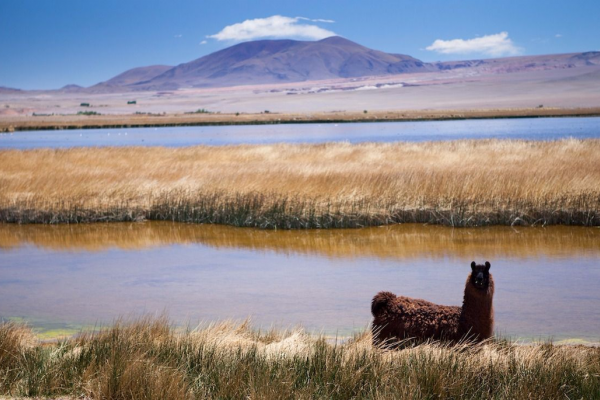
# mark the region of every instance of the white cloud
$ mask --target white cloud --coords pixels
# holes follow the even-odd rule
[[[180,38],[184,35],[181,34],[177,34],[179,35],[174,35],[175,38]]]
[[[560,38],[564,36],[561,34],[556,34],[555,36],[556,38]]]
[[[200,45],[202,45],[207,44],[207,41],[206,40],[202,40],[200,43]]]
[[[522,49],[514,45],[507,32],[501,32],[501,33],[479,37],[472,39],[435,40],[434,43],[425,49],[444,54],[460,54],[479,53],[491,56],[516,55],[521,53]]]
[[[298,23],[299,21],[324,22],[331,23],[335,21],[329,20],[310,19],[302,17],[288,17],[277,15],[271,17],[248,20],[242,22],[227,26],[217,33],[206,37],[221,41],[226,40],[232,40],[237,41],[271,37],[272,38],[281,38],[290,37],[303,38],[317,40],[337,35],[333,32],[319,27],[315,25]]]

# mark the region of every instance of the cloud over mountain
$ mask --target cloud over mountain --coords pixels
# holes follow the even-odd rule
[[[205,37],[222,41],[226,40],[239,41],[251,40],[263,38],[288,38],[292,37],[299,38],[317,40],[336,35],[334,32],[327,30],[315,25],[301,22],[300,21],[331,23],[335,21],[320,19],[311,19],[303,17],[288,17],[279,15],[275,15],[270,17],[247,20],[242,22],[227,26],[217,33]]]
[[[433,44],[427,47],[426,50],[433,51],[444,54],[468,54],[477,53],[494,57],[512,55],[517,55],[521,53],[521,49],[514,44],[508,36],[508,32],[501,32],[501,33],[479,37],[472,39],[435,40]]]

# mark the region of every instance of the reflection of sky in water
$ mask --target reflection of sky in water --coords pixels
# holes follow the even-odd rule
[[[167,312],[170,318],[182,323],[232,318],[241,319],[251,316],[256,325],[289,327],[300,324],[309,329],[343,333],[366,327],[370,320],[370,300],[377,291],[384,290],[445,304],[460,305],[470,260],[491,261],[497,289],[495,300],[497,330],[503,334],[526,337],[579,337],[600,341],[600,246],[598,229],[570,227],[459,229],[413,225],[352,230],[304,231],[279,232],[212,226],[160,223],[108,224],[72,226],[0,225],[0,315],[6,317],[21,316],[34,321],[84,323],[109,322],[118,316]]]
[[[500,138],[542,140],[551,140],[569,137],[580,138],[600,138],[599,118],[587,117],[585,118],[536,118],[403,122],[319,124],[291,124],[269,125],[177,127],[68,130],[27,131],[0,136],[0,148],[15,148],[20,149],[50,147],[113,146],[158,146],[177,147],[195,145],[259,144],[280,142],[301,143],[318,143],[334,141],[346,141],[354,143],[370,141],[380,142],[450,140],[461,139]]]

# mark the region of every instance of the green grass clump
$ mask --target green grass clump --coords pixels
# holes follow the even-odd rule
[[[211,114],[212,112],[206,109],[202,108],[201,108],[191,112],[187,112],[184,114]]]
[[[416,399],[449,398],[499,399],[600,398],[600,348],[580,346],[560,346],[551,344],[519,345],[501,340],[475,345],[464,344],[453,346],[437,343],[415,345],[391,352],[371,347],[371,335],[365,333],[345,341],[334,341],[301,332],[259,332],[251,330],[247,324],[220,323],[195,330],[176,330],[164,319],[144,319],[127,323],[119,321],[113,327],[82,334],[76,337],[47,345],[35,342],[26,327],[12,323],[0,324],[0,394],[8,396],[82,396],[111,399],[167,398],[171,399],[254,398],[292,399],[407,398]]]

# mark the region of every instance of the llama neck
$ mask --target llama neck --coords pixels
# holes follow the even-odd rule
[[[489,288],[485,291],[477,289],[470,283],[470,276],[467,280],[465,288],[464,299],[459,322],[459,330],[461,335],[467,335],[472,338],[482,340],[491,337],[493,333],[493,304],[494,284],[491,274],[489,280]]]

